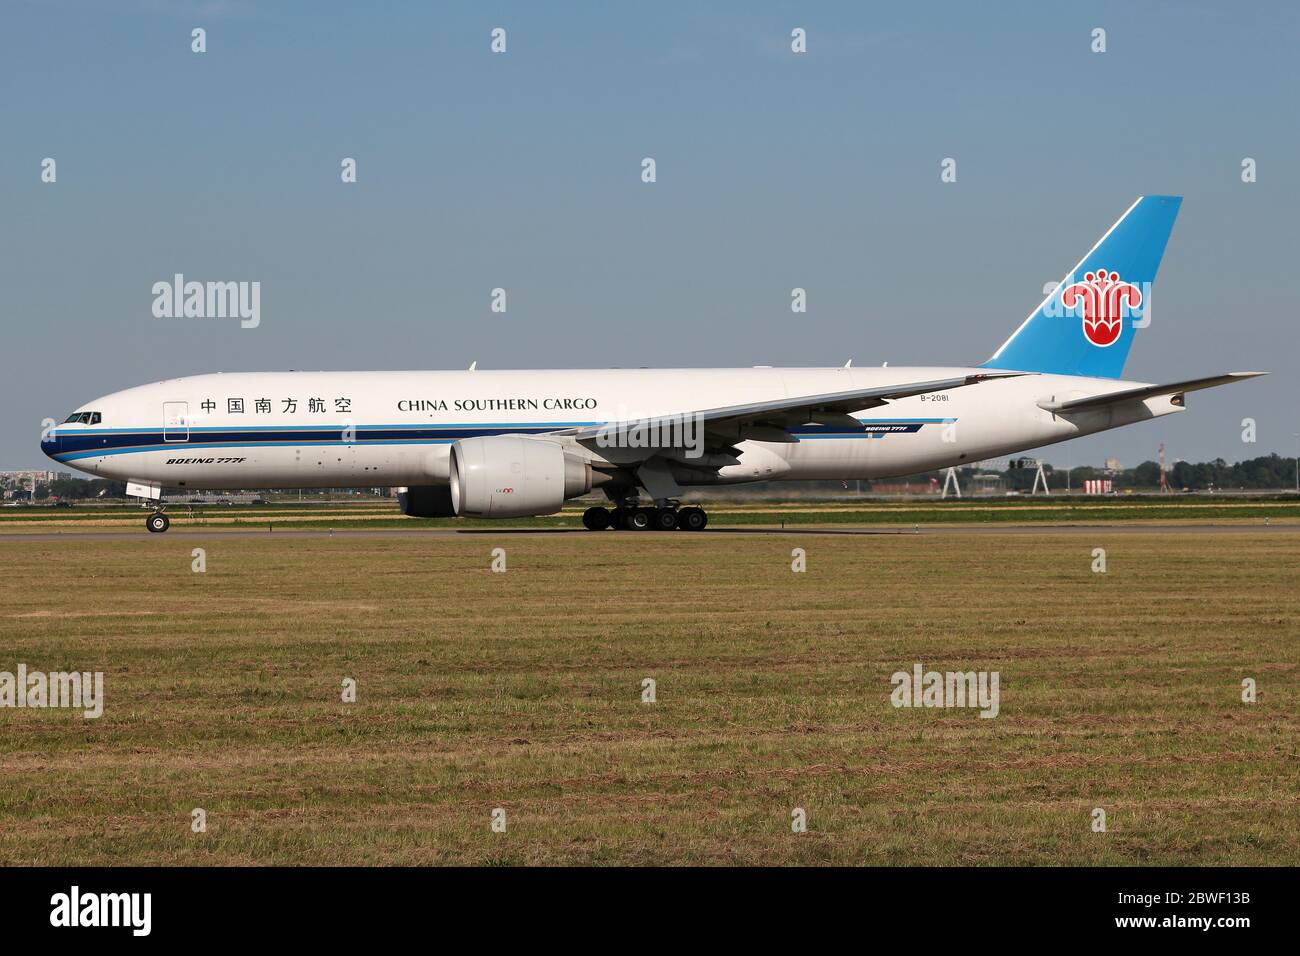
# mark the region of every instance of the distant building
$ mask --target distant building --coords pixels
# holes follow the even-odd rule
[[[42,470],[26,470],[22,471],[0,471],[0,481],[29,483],[34,474],[39,483],[47,483],[55,480],[71,478],[71,473],[64,471]]]
[[[1105,459],[1104,472],[1107,474],[1113,475],[1117,474],[1123,470],[1120,462],[1117,458],[1112,457]]]
[[[871,493],[878,494],[936,494],[941,490],[938,480],[934,478],[929,478],[915,481],[892,482],[872,481],[870,487]]]
[[[1004,476],[997,473],[976,473],[970,477],[969,483],[972,494],[996,494],[1004,492],[1006,487]]]

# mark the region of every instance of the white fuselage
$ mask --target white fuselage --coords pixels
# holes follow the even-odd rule
[[[97,424],[64,423],[51,430],[43,447],[52,458],[93,475],[149,485],[195,489],[407,486],[446,483],[451,442],[481,435],[541,434],[559,429],[896,384],[957,378],[984,368],[870,368],[636,369],[581,370],[225,373],[183,377],[124,390],[85,404],[81,410],[100,413]],[[772,480],[873,478],[902,475],[997,457],[1181,410],[1168,396],[1062,417],[1039,405],[1130,389],[1137,383],[1059,375],[1031,374],[897,400],[853,415],[867,426],[865,432],[823,428],[797,434],[798,442],[741,441],[739,463],[723,467],[706,483]]]

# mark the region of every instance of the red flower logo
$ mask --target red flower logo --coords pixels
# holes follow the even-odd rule
[[[1132,283],[1120,281],[1119,274],[1101,269],[1096,272],[1086,272],[1083,281],[1070,284],[1062,291],[1061,302],[1068,309],[1081,308],[1083,332],[1088,341],[1097,347],[1108,347],[1119,339],[1122,329],[1122,317],[1123,305],[1136,310],[1144,299],[1138,287]]]

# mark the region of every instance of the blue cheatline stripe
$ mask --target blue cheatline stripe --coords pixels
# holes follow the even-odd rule
[[[905,419],[861,419],[859,420],[863,425],[884,424],[944,424],[956,421],[956,418],[909,418]]]
[[[352,425],[357,431],[374,430],[416,430],[482,428],[498,429],[541,428],[551,429],[594,426],[604,422],[578,422],[471,423],[409,423]],[[348,426],[345,422],[339,424],[222,426],[190,426],[189,432],[313,431],[340,431]],[[60,432],[61,425],[51,429],[50,434],[65,437],[82,435],[145,434],[162,432],[161,426],[132,428],[76,428]]]
[[[499,429],[551,429],[598,426],[610,423],[597,421],[573,422],[471,423],[408,423],[353,425],[356,431],[390,430]],[[345,423],[338,424],[231,426],[190,426],[190,432],[319,431],[340,431],[349,426]],[[59,425],[49,431],[50,436],[69,438],[80,436],[102,436],[122,434],[161,434],[162,427],[100,428],[79,428],[60,431]],[[908,418],[904,419],[860,419],[862,425],[893,424],[924,424],[947,423],[956,419],[944,418]]]
[[[449,444],[459,439],[522,432],[545,433],[556,429],[601,424],[579,423],[500,423],[466,425],[377,425],[355,426],[357,441],[343,441],[341,434],[347,426],[320,426],[300,427],[258,426],[239,429],[216,427],[192,428],[191,433],[201,432],[206,440],[166,441],[161,429],[80,429],[57,435],[61,450],[51,457],[64,462],[114,455],[170,450],[178,454],[195,449],[357,445]],[[913,434],[926,424],[941,424],[956,421],[952,418],[864,420],[859,431],[831,430],[815,425],[798,426],[790,430],[802,439],[878,438],[893,434]],[[325,439],[321,435],[339,433],[341,437]]]
[[[52,457],[65,462],[83,459],[155,451],[173,451],[182,456],[187,450],[244,447],[291,447],[357,445],[421,445],[450,444],[457,440],[453,438],[431,438],[419,440],[412,439],[369,441],[365,442],[321,441],[228,442],[216,443],[173,442],[162,445],[144,445],[70,453],[59,453]]]
[[[537,434],[568,426],[551,424],[543,426],[464,426],[435,429],[402,427],[386,429],[373,427],[357,428],[354,442],[344,442],[343,435],[347,428],[284,428],[271,430],[213,429],[183,440],[168,440],[168,434],[158,428],[129,433],[67,433],[57,436],[60,455],[72,454],[81,457],[114,453],[118,450],[154,450],[167,447],[242,446],[324,443],[329,444],[376,444],[386,442],[421,442],[433,440],[447,440],[505,433]]]

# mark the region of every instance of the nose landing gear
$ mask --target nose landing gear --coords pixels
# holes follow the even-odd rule
[[[161,511],[150,514],[146,520],[146,526],[148,531],[152,533],[162,533],[168,530],[170,523],[168,517]]]

